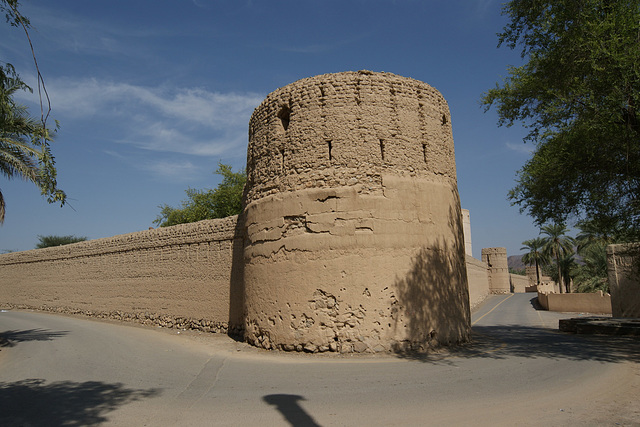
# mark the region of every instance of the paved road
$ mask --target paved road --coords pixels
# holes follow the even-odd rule
[[[0,331],[3,338],[0,350],[0,426],[72,426],[89,425],[154,426],[264,425],[268,426],[447,425],[640,425],[640,343],[638,339],[568,335],[557,332],[557,318],[574,316],[534,310],[530,294],[491,297],[472,315],[474,343],[463,348],[427,357],[347,357],[276,354],[258,350],[223,336],[154,329],[38,313],[14,311],[0,313]]]

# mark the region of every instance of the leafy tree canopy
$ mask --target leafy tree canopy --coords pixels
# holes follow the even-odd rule
[[[81,237],[70,235],[62,236],[50,235],[46,236],[38,235],[39,242],[36,246],[37,249],[58,246],[85,241],[88,239],[85,237]]]
[[[18,177],[34,183],[41,191],[42,195],[46,197],[49,203],[59,202],[64,205],[67,197],[63,191],[57,188],[55,161],[50,149],[50,143],[52,139],[52,131],[46,127],[46,116],[44,112],[39,120],[30,116],[26,108],[15,101],[14,96],[16,92],[23,90],[32,91],[30,87],[22,80],[11,63],[0,62],[0,174],[9,179]],[[13,26],[22,27],[28,39],[29,20],[18,11],[19,4],[17,0],[0,0],[0,12],[4,13],[8,23]],[[4,222],[5,212],[5,200],[0,191],[0,224]],[[38,73],[39,88],[46,94],[40,74]]]
[[[246,176],[245,171],[233,172],[231,166],[220,163],[215,173],[223,176],[223,181],[214,189],[197,190],[190,188],[186,190],[187,199],[183,201],[181,208],[175,208],[165,204],[160,206],[161,212],[154,222],[162,227],[208,219],[222,218],[238,214],[242,211],[242,197]]]
[[[509,193],[510,200],[532,216],[539,226],[549,221],[560,223],[571,217],[592,222],[601,230],[629,229],[636,239],[640,234],[640,50],[640,2],[636,0],[511,0],[504,5],[503,12],[511,21],[499,35],[499,46],[519,47],[526,64],[508,69],[509,76],[483,95],[482,102],[487,107],[496,106],[500,126],[521,122],[530,130],[526,140],[535,144],[533,156],[518,173],[515,186]]]

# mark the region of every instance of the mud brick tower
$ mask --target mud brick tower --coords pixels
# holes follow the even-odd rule
[[[298,81],[270,93],[250,119],[244,215],[246,234],[244,248],[245,338],[262,348],[305,351],[371,352],[425,350],[434,345],[468,341],[470,332],[470,318],[461,209],[457,188],[454,149],[448,105],[440,93],[425,83],[391,74],[362,71],[322,75]]]

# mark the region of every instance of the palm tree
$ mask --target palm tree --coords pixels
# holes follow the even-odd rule
[[[0,174],[9,179],[17,177],[33,182],[51,202],[58,201],[64,204],[66,196],[61,190],[57,189],[55,163],[50,151],[49,143],[52,139],[50,132],[42,122],[31,117],[25,107],[16,103],[13,98],[14,92],[31,89],[21,80],[11,65],[7,63],[5,67],[0,66]],[[5,200],[0,190],[0,224],[4,222],[5,210]]]
[[[576,225],[580,229],[580,233],[576,237],[577,248],[576,249],[579,254],[583,255],[583,251],[587,250],[591,246],[596,245],[613,243],[614,239],[603,231],[592,221],[582,221]]]
[[[544,242],[544,247],[543,251],[549,256],[555,258],[558,275],[558,281],[560,293],[563,293],[563,274],[561,260],[569,254],[573,254],[574,239],[566,234],[568,230],[564,224],[557,223],[542,226],[541,231],[547,236],[543,238]],[[567,282],[565,290],[567,293],[570,292],[569,285]]]
[[[575,268],[575,280],[578,292],[594,292],[598,290],[609,293],[608,271],[606,251],[606,242],[595,242],[582,250],[581,254],[583,257],[583,264]]]
[[[522,258],[523,263],[530,265],[535,265],[536,271],[537,285],[540,285],[540,268],[549,263],[549,256],[543,252],[544,244],[544,239],[540,237],[536,238],[527,240],[521,243],[524,245],[520,250],[527,250],[530,252],[525,253]]]
[[[567,292],[570,292],[572,281],[573,275],[577,273],[578,265],[574,257],[574,253],[566,253],[560,258],[559,263],[560,268],[556,270],[552,270],[550,273],[551,278],[558,283],[560,283],[559,277],[561,277],[564,284]],[[562,276],[558,276],[559,273]]]

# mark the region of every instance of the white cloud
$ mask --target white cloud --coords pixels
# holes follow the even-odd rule
[[[531,154],[534,152],[534,148],[532,144],[516,143],[507,142],[506,144],[505,144],[508,149],[514,151],[527,154]]]
[[[152,161],[145,163],[141,166],[143,170],[150,172],[154,175],[163,179],[168,179],[172,181],[180,181],[185,182],[191,180],[191,179],[200,175],[200,168],[188,161],[183,161],[179,162],[173,161],[160,160],[158,161]]]
[[[226,153],[233,153],[246,148],[248,123],[253,110],[263,99],[262,95],[250,93],[245,94],[212,92],[201,88],[148,87],[90,79],[76,81],[59,79],[47,81],[47,87],[54,110],[52,115],[63,122],[67,121],[96,123],[95,127],[108,128],[111,135],[101,135],[115,142],[130,144],[145,150],[186,154],[200,156],[221,156]]]
[[[141,54],[140,50],[133,47],[135,40],[167,34],[166,29],[144,25],[134,26],[116,25],[112,22],[107,24],[99,20],[91,19],[85,16],[71,14],[67,11],[61,12],[57,7],[49,7],[30,4],[25,4],[26,16],[32,17],[33,26],[41,36],[41,43],[45,42],[49,49],[96,55],[134,55],[139,58]]]

